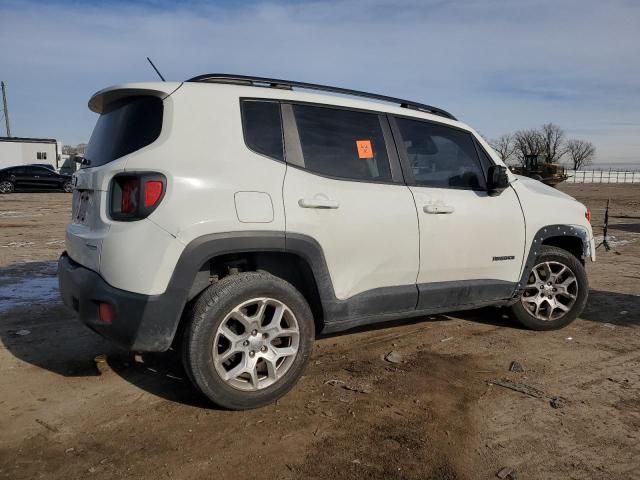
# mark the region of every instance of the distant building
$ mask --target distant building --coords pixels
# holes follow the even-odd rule
[[[55,168],[59,168],[59,153],[58,144],[55,139],[45,139],[14,137],[0,137],[0,169],[16,165],[35,164],[46,164],[51,165]]]

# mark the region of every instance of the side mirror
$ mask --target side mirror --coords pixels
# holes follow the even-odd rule
[[[487,182],[488,192],[490,196],[495,196],[501,194],[509,185],[509,179],[507,173],[507,167],[500,165],[494,165],[488,168],[488,177]]]

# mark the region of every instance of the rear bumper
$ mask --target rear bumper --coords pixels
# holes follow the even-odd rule
[[[168,292],[160,295],[145,295],[129,292],[115,288],[106,283],[99,274],[73,261],[65,252],[60,258],[58,264],[58,275],[60,292],[64,303],[77,312],[81,321],[101,335],[128,349],[138,351],[166,351],[171,345],[185,300]],[[98,311],[100,302],[111,304],[114,313],[112,323],[106,323],[100,320]]]

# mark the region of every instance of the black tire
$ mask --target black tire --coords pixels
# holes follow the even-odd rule
[[[530,310],[525,307],[520,298],[516,303],[511,306],[511,312],[521,324],[530,329],[539,331],[556,330],[565,327],[575,320],[583,311],[587,301],[589,288],[588,278],[583,264],[575,256],[563,249],[551,246],[542,246],[531,268],[543,262],[555,262],[568,267],[575,276],[577,283],[577,293],[575,301],[570,309],[561,318],[550,320],[542,320],[536,317]],[[525,279],[525,283],[532,278],[533,272],[529,271]]]
[[[73,191],[73,185],[71,181],[67,181],[62,184],[62,190],[66,193],[72,193]]]
[[[257,408],[271,403],[286,394],[297,382],[302,374],[311,355],[315,332],[313,316],[308,304],[300,292],[287,282],[266,272],[246,272],[228,276],[207,288],[201,293],[185,316],[186,325],[183,332],[182,349],[182,358],[187,375],[199,390],[214,403],[227,409],[238,410]],[[299,331],[299,342],[297,354],[283,376],[274,383],[259,390],[249,391],[237,389],[224,381],[215,368],[212,351],[218,328],[229,312],[242,303],[257,297],[269,297],[284,303],[296,317]]]
[[[3,180],[1,181],[0,182],[0,194],[7,194],[12,193],[15,191],[15,187],[14,183],[9,180]]]

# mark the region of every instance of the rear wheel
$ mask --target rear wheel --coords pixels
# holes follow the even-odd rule
[[[586,304],[589,288],[587,275],[583,265],[574,255],[558,247],[544,246],[540,251],[527,277],[527,283],[518,302],[511,307],[513,315],[525,326],[534,330],[550,330],[562,328],[577,318],[582,312]]]
[[[14,185],[11,181],[5,180],[4,181],[0,181],[0,194],[6,194],[11,193],[15,190],[15,186]]]
[[[215,403],[226,408],[239,410],[259,407],[273,402],[289,391],[302,375],[311,353],[315,330],[311,311],[305,299],[293,286],[281,279],[267,273],[257,272],[248,272],[228,276],[206,289],[197,299],[186,319],[187,323],[183,339],[183,362],[189,376],[203,394]]]
[[[66,181],[62,186],[63,191],[67,193],[72,193],[73,191],[73,186],[71,181]]]

